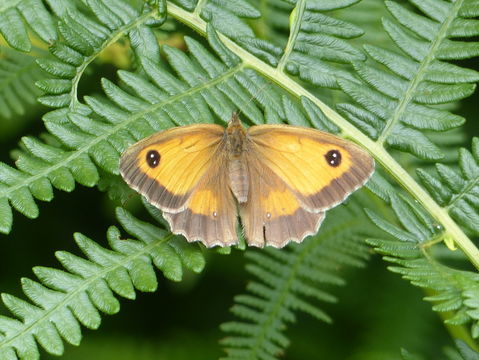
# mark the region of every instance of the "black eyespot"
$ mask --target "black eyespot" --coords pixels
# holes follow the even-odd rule
[[[341,162],[341,154],[339,150],[330,150],[324,155],[327,162],[330,166],[335,167],[339,166]]]
[[[158,166],[160,162],[161,157],[159,152],[155,150],[150,150],[146,155],[146,161],[149,166],[149,167],[154,168]]]

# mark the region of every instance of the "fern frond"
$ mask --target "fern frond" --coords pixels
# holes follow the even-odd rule
[[[0,316],[0,358],[5,360],[20,359],[39,359],[39,345],[49,353],[60,356],[64,351],[64,341],[77,346],[81,340],[81,325],[91,329],[97,329],[101,322],[101,313],[114,314],[118,312],[120,304],[117,296],[134,299],[136,295],[136,290],[147,292],[155,291],[157,287],[157,280],[154,268],[159,268],[165,277],[174,281],[181,281],[184,267],[199,273],[204,268],[204,259],[198,246],[189,244],[161,229],[137,219],[120,207],[117,211],[117,218],[125,230],[137,239],[126,239],[122,237],[118,228],[113,226],[108,229],[107,238],[111,249],[103,248],[83,234],[76,233],[74,237],[77,244],[86,257],[80,257],[65,251],[57,251],[56,256],[66,270],[43,267],[35,267],[34,272],[39,281],[22,278],[22,288],[29,300],[28,302],[10,294],[2,294],[3,302],[16,318]]]
[[[251,27],[246,20],[258,19],[262,14],[246,0],[236,0],[227,2],[216,0],[210,1],[200,1],[196,4],[185,8],[193,11],[192,16],[207,22],[218,31],[232,39],[260,59],[273,65],[277,64],[282,53],[282,49],[271,42],[258,38]]]
[[[87,116],[92,112],[88,107],[80,103],[77,97],[79,82],[87,67],[100,53],[105,48],[124,33],[128,34],[133,45],[142,58],[159,58],[159,48],[152,30],[147,26],[151,24],[156,25],[162,15],[158,13],[158,7],[145,10],[143,15],[124,1],[110,1],[105,2],[93,1],[88,2],[90,9],[97,17],[97,22],[69,7],[65,10],[63,22],[59,26],[59,30],[65,42],[56,42],[50,50],[56,59],[42,58],[37,60],[40,67],[57,78],[40,80],[36,83],[46,94],[38,99],[45,105],[60,108],[45,115],[45,122],[52,123],[51,128],[68,122],[66,115],[73,112],[79,116]],[[13,219],[11,206],[31,219],[37,217],[39,212],[35,200],[50,201],[53,197],[53,187],[65,191],[73,191],[76,182],[86,186],[95,186],[99,180],[98,171],[82,144],[89,135],[80,136],[74,133],[65,143],[74,148],[83,147],[81,151],[75,152],[46,144],[34,138],[22,138],[22,150],[16,163],[17,169],[0,162],[0,215],[0,232],[8,233],[11,229]],[[114,148],[105,141],[98,140],[94,152],[94,157],[110,172],[117,173],[118,151],[123,151],[124,147]],[[65,131],[51,132],[60,138]]]
[[[392,236],[392,239],[380,238],[367,239],[367,242],[375,248],[383,256],[386,261],[393,263],[389,270],[398,273],[414,285],[425,289],[429,295],[424,299],[433,302],[433,310],[448,315],[444,323],[452,325],[471,325],[471,333],[474,338],[479,338],[479,314],[478,310],[479,288],[479,275],[473,272],[457,270],[443,264],[436,260],[435,245],[448,235],[443,233],[443,229],[424,212],[415,205],[394,194],[391,198],[391,207],[400,222],[400,226],[387,222],[373,211],[367,211],[370,218],[377,226]]]
[[[338,108],[357,126],[382,145],[408,152],[422,159],[436,160],[444,156],[439,147],[424,135],[424,130],[437,131],[450,130],[463,124],[464,118],[433,106],[457,101],[471,95],[479,78],[479,72],[454,65],[447,61],[468,58],[479,54],[479,44],[473,41],[466,42],[455,39],[476,36],[479,32],[472,30],[475,20],[468,18],[475,15],[464,11],[473,1],[451,2],[439,0],[434,7],[419,2],[411,1],[423,14],[418,14],[395,2],[387,1],[386,4],[394,20],[383,19],[384,28],[398,48],[394,51],[374,46],[364,46],[373,64],[357,61],[354,66],[362,82],[339,80],[342,89],[352,97],[359,105],[342,104]]]
[[[366,219],[360,208],[354,200],[348,205],[331,211],[319,235],[309,238],[300,246],[291,246],[286,249],[266,249],[262,251],[246,251],[246,257],[250,260],[246,268],[256,279],[247,285],[248,294],[235,296],[235,304],[231,310],[240,320],[222,324],[221,329],[231,335],[221,341],[225,348],[228,360],[252,359],[271,360],[276,359],[282,355],[289,342],[284,333],[288,324],[295,321],[297,312],[306,313],[321,321],[331,322],[331,318],[318,306],[322,302],[337,302],[336,298],[331,292],[330,287],[345,284],[337,271],[347,266],[362,267],[368,256],[368,250],[363,241],[362,231]]]
[[[291,28],[288,42],[283,56],[280,61],[278,68],[284,69],[292,75],[297,75],[302,80],[318,86],[333,88],[338,88],[337,82],[338,78],[352,79],[351,72],[337,65],[342,64],[347,64],[365,59],[363,52],[355,48],[348,40],[362,35],[363,31],[351,23],[329,16],[327,12],[344,8],[359,2],[355,0],[349,1],[332,1],[318,2],[298,1],[291,15]]]
[[[443,131],[459,126],[463,119],[434,106],[469,96],[478,73],[446,63],[457,54],[449,41],[471,27],[467,34],[476,34],[468,18],[476,9],[462,10],[451,18],[450,11],[457,3],[439,2],[450,9],[436,14],[437,9],[421,9],[429,16],[421,16],[387,2],[397,20],[384,22],[395,42],[405,48],[397,34],[402,35],[412,44],[425,43],[426,53],[423,58],[410,53],[403,55],[397,65],[384,60],[396,53],[367,45],[366,50],[375,61],[373,65],[363,63],[364,57],[349,41],[362,33],[357,27],[336,17],[329,11],[354,4],[354,0],[328,1],[273,1],[277,8],[293,9],[290,36],[284,49],[280,43],[254,36],[254,23],[260,12],[247,1],[177,0],[168,3],[168,13],[206,36],[214,53],[197,41],[187,37],[188,52],[164,46],[165,62],[160,57],[156,38],[150,28],[164,21],[165,2],[149,0],[154,8],[134,9],[124,0],[85,0],[84,11],[76,13],[75,7],[63,9],[59,29],[62,39],[51,48],[56,59],[40,60],[41,66],[54,78],[39,80],[38,85],[47,93],[40,101],[57,109],[44,116],[46,127],[62,144],[58,146],[30,138],[24,138],[15,168],[0,164],[0,231],[9,232],[12,224],[12,207],[32,218],[38,214],[36,200],[52,200],[54,188],[71,191],[77,182],[91,187],[118,174],[118,156],[132,143],[154,132],[173,126],[201,122],[228,121],[233,110],[240,110],[249,123],[263,123],[263,111],[268,124],[286,121],[292,124],[322,128],[352,138],[370,150],[393,176],[409,186],[413,182],[383,147],[395,145],[391,135],[402,131],[399,141],[410,141],[409,147],[401,143],[396,147],[422,157],[439,158],[439,146],[424,135],[428,130]],[[251,253],[248,270],[260,279],[249,288],[250,294],[240,297],[234,310],[244,321],[224,326],[236,335],[225,341],[231,359],[252,356],[273,359],[287,347],[288,340],[283,333],[285,326],[294,321],[296,309],[326,321],[330,319],[317,305],[317,301],[333,301],[328,285],[342,282],[335,275],[340,264],[359,265],[366,250],[357,243],[361,234],[345,234],[343,217],[339,229],[331,227],[335,243],[328,248],[319,236],[311,239],[308,254],[300,245],[283,252]],[[370,241],[396,263],[394,269],[415,283],[430,290],[440,312],[451,307],[461,321],[473,324],[473,334],[477,333],[477,304],[476,278],[468,273],[450,269],[435,261],[428,246],[443,239],[441,231],[423,212],[393,196],[395,190],[376,177],[372,183],[386,200],[390,200],[406,231],[375,217],[376,223],[396,237],[395,244]],[[58,354],[63,351],[62,335],[70,343],[79,343],[79,320],[58,321],[65,311],[63,294],[70,294],[70,288],[60,287],[55,271],[36,270],[44,285],[27,280],[23,287],[35,305],[5,295],[6,304],[23,322],[7,319],[0,332],[6,337],[5,354],[35,357],[38,353],[37,341],[49,352]],[[119,86],[108,80],[101,80],[105,96],[87,96],[83,105],[78,98],[78,85],[89,64],[107,47],[124,35],[128,35],[141,69],[136,72],[119,71]],[[134,297],[135,278],[147,274],[146,289],[154,283],[151,268],[141,262],[126,265],[103,278],[92,278],[97,294],[88,294],[91,307],[83,313],[70,313],[93,328],[99,323],[98,311],[117,312],[117,302],[111,291],[126,297]],[[78,234],[76,239],[92,260],[62,259],[65,266],[74,274],[70,283],[76,286],[85,278],[102,274],[101,267],[110,268],[123,259],[117,247],[113,252],[101,248]],[[313,84],[336,88],[338,76],[342,87],[356,89],[358,105],[343,105],[340,110],[351,118],[352,125],[322,104],[318,97],[299,83],[298,79]],[[177,259],[167,251],[155,259],[173,261],[162,268],[171,279],[181,270]],[[301,99],[299,104],[273,87],[263,92],[266,78],[272,79]],[[423,194],[431,216],[436,205],[415,182],[408,190],[417,196]],[[144,223],[136,234],[141,239],[158,232]],[[440,39],[430,32],[417,35],[425,29],[430,30],[433,22],[439,23]],[[449,228],[456,225],[444,211],[437,216]],[[359,80],[347,69],[352,62],[359,76]],[[84,300],[86,284],[80,290],[72,290]],[[440,80],[438,71],[455,76]],[[322,76],[317,76],[318,61],[322,65]],[[285,26],[284,17],[278,21],[278,27]],[[412,28],[416,35],[407,34],[406,27]],[[125,267],[132,273],[125,277]],[[218,36],[212,24],[221,31]],[[431,280],[415,270],[423,271]],[[50,0],[53,5],[63,2]],[[133,266],[139,269],[135,276]]]
[[[22,0],[16,1],[3,2],[0,8],[0,33],[5,39],[10,46],[20,51],[27,52],[31,50],[31,42],[29,37],[27,24],[30,25],[31,30],[44,41],[47,43],[52,43],[58,38],[53,16],[50,14],[41,0]]]
[[[219,0],[213,0],[209,1],[202,1],[197,4],[194,11],[199,14],[206,21],[213,25],[220,32],[230,37],[249,39],[255,38],[254,33],[250,26],[246,23],[245,19],[256,19],[261,16],[260,12],[246,0],[235,0],[226,2]]]
[[[38,59],[38,65],[55,78],[38,81],[37,84],[46,94],[38,99],[45,105],[55,108],[67,108],[71,111],[76,111],[79,103],[77,96],[79,83],[88,66],[102,51],[115,42],[123,35],[128,35],[132,46],[138,56],[157,60],[159,56],[159,47],[152,29],[148,26],[157,24],[165,19],[164,14],[158,14],[158,8],[147,8],[140,10],[133,7],[125,0],[118,1],[108,0],[100,2],[96,0],[86,2],[96,20],[78,11],[66,11],[59,25],[59,31],[64,41],[55,43],[50,50],[55,59]]]
[[[436,164],[436,171],[433,173],[420,169],[417,170],[419,178],[432,197],[449,213],[454,220],[473,235],[479,235],[479,138],[474,138],[472,142],[472,153],[464,148],[459,149],[459,169],[440,163]]]
[[[40,94],[39,89],[35,86],[35,82],[44,76],[44,74],[36,63],[36,57],[24,54],[5,47],[0,47],[0,118],[11,118],[15,115],[23,115],[28,105],[32,105]]]

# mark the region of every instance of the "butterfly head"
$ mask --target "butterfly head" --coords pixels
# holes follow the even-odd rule
[[[228,123],[228,129],[239,128],[243,128],[241,121],[237,112],[235,111],[233,111],[230,121]]]
[[[227,145],[230,154],[234,157],[240,156],[244,149],[246,136],[246,131],[241,122],[237,113],[233,112],[232,116],[225,133],[227,141]]]

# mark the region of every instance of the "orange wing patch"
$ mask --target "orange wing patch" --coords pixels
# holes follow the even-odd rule
[[[208,216],[217,217],[220,211],[220,198],[221,194],[216,193],[211,189],[198,189],[191,197],[188,204],[188,207],[192,212]]]
[[[260,194],[260,201],[262,204],[264,215],[267,220],[293,214],[300,206],[299,202],[290,190],[283,186],[283,189],[275,190],[277,189],[271,189],[268,193],[264,194]]]
[[[210,150],[219,142],[213,138],[210,144],[210,149],[202,144],[197,144],[199,140],[205,141],[199,138],[199,134],[182,139],[173,139],[159,145],[153,144],[142,149],[137,156],[137,163],[140,171],[163,186],[171,193],[175,195],[183,195],[189,192],[196,183],[204,176],[208,169],[212,158],[215,152]],[[155,167],[151,167],[146,160],[149,152],[156,151],[160,155],[159,165]]]
[[[313,195],[342,175],[350,169],[352,164],[350,151],[339,144],[334,144],[326,142],[319,142],[311,138],[298,136],[298,134],[271,134],[267,133],[259,137],[254,137],[255,142],[263,160],[267,163],[269,167],[293,188],[305,195]],[[341,154],[341,162],[339,166],[333,167],[328,165],[326,157],[328,152],[336,150]]]

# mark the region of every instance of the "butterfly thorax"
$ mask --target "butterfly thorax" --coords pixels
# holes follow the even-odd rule
[[[225,132],[225,149],[227,153],[228,165],[229,185],[231,190],[239,203],[243,203],[247,201],[248,196],[249,184],[248,170],[245,159],[245,154],[248,149],[248,140],[245,128],[242,125],[236,113],[234,113],[230,122]]]

